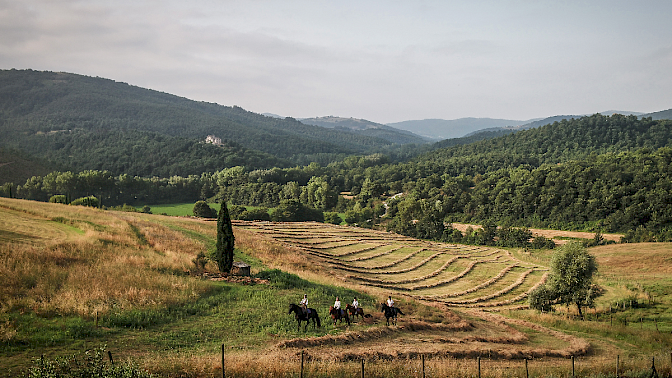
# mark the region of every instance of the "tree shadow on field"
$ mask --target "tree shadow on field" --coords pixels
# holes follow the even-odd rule
[[[0,230],[0,242],[7,243],[12,242],[16,242],[29,243],[39,239],[38,237],[22,233],[4,230]]]

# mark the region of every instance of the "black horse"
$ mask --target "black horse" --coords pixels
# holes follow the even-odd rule
[[[356,308],[350,304],[346,304],[346,309],[351,317],[355,318],[359,315],[363,318],[367,318],[372,316],[369,314],[364,314],[363,309],[360,307]]]
[[[336,325],[336,321],[342,322],[344,318],[348,326],[350,325],[350,320],[347,311],[346,311],[342,309],[336,309],[332,306],[330,306],[329,311],[330,314],[333,321],[334,326]]]
[[[403,315],[404,315],[402,311],[399,308],[395,307],[391,307],[386,304],[387,303],[382,303],[381,306],[381,312],[383,312],[386,318],[388,327],[390,324],[390,319],[391,317],[393,321],[393,325],[396,325],[397,316],[398,314]]]
[[[312,320],[313,324],[313,328],[317,327],[321,327],[321,323],[320,318],[318,314],[315,309],[310,308],[306,310],[302,307],[298,305],[294,304],[290,304],[288,314],[291,314],[293,312],[298,323],[297,327],[297,331],[301,330],[300,329],[301,321],[305,321],[304,332],[307,330],[308,323]]]

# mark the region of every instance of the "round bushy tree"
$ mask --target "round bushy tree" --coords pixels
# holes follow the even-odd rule
[[[201,200],[196,202],[193,208],[193,212],[194,216],[198,217],[207,218],[216,218],[217,216],[217,211],[212,208],[204,201]]]
[[[579,242],[571,242],[557,249],[552,259],[548,281],[541,287],[531,293],[529,299],[530,306],[539,310],[549,310],[553,304],[575,304],[580,316],[583,317],[582,308],[591,304],[600,291],[593,289],[593,276],[597,271],[597,264],[594,256],[588,253],[585,247]]]

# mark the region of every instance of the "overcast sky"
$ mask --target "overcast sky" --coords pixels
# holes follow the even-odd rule
[[[382,123],[433,118],[489,117],[522,120],[563,114],[583,114],[611,110],[650,112],[672,108],[672,1],[534,1],[530,0],[466,1],[327,1],[197,0],[181,1],[107,0],[100,1],[40,0],[0,0],[0,67],[68,72],[112,79],[197,100],[239,106],[257,113],[267,112],[299,118],[330,115],[360,118]]]

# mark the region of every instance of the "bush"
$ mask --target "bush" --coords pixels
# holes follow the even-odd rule
[[[339,214],[335,212],[325,212],[324,215],[324,222],[327,223],[338,225],[340,225],[343,221]]]
[[[270,220],[282,222],[296,222],[311,221],[324,222],[324,215],[322,211],[308,207],[295,200],[283,200],[279,206],[272,211]]]
[[[252,221],[270,221],[271,217],[269,213],[267,208],[262,207],[262,208],[246,210],[239,214],[237,219],[241,220]]]
[[[201,200],[196,202],[193,208],[193,215],[197,217],[206,218],[217,218],[217,211],[210,207],[206,202]]]
[[[133,206],[125,204],[119,206],[105,207],[106,210],[120,211],[129,212],[138,212],[138,210]]]
[[[553,240],[540,235],[537,235],[533,240],[529,246],[533,249],[551,249],[555,248],[556,244]]]
[[[239,217],[243,214],[242,213],[247,211],[246,207],[238,205],[229,205],[228,208],[231,219],[242,219]]]
[[[71,205],[82,206],[95,207],[99,207],[100,203],[98,199],[94,196],[86,196],[88,197],[83,197],[76,199],[69,204]]]
[[[55,195],[51,197],[50,196],[49,202],[52,203],[56,203],[67,204],[67,196],[65,195]]]
[[[151,208],[147,205],[143,206],[143,207],[141,211],[142,213],[151,214]]]

